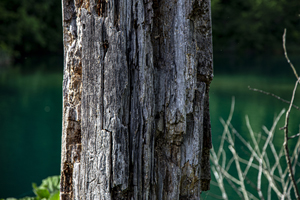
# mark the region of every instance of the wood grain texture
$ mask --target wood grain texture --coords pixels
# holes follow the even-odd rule
[[[211,138],[209,108],[209,86],[213,77],[212,68],[212,44],[210,10],[210,0],[112,0],[108,1],[102,0],[93,1],[87,0],[62,0],[63,14],[64,48],[65,53],[63,91],[63,118],[61,184],[61,199],[99,199],[103,200],[126,199],[200,199],[201,191],[208,190],[210,179],[209,152],[211,145]]]

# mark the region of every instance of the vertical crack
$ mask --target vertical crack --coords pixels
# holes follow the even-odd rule
[[[106,38],[106,30],[105,23],[103,23],[102,26],[102,41],[103,55],[103,59],[101,63],[102,63],[101,76],[101,111],[102,109],[101,114],[102,114],[101,119],[101,129],[104,129],[104,112],[105,114],[104,107],[104,91],[105,84],[104,86],[105,79],[104,81],[105,69],[105,57],[109,46],[108,42]]]
[[[114,199],[113,196],[114,195],[113,188],[113,184],[112,186],[113,182],[113,159],[112,152],[113,142],[112,133],[113,132],[109,131],[110,137],[110,151],[109,149],[110,153],[110,183],[109,185],[111,186],[109,186],[112,199]]]
[[[96,8],[96,12],[98,15],[99,16],[103,17],[107,17],[106,6],[107,3],[106,0],[98,0],[97,3]]]
[[[126,38],[127,43],[126,54],[127,64],[128,68],[128,72],[129,96],[129,111],[128,116],[129,114],[128,127],[128,134],[129,142],[128,140],[129,152],[129,181],[128,179],[129,187],[129,192],[132,193],[128,195],[132,198],[133,196],[133,169],[134,169],[132,161],[132,149],[133,151],[132,142],[132,135],[131,131],[132,113],[131,114],[132,107],[132,103],[133,85],[132,80],[133,74],[133,70],[131,66],[132,64],[132,57],[130,57],[132,49],[131,51],[132,40],[131,35],[130,33]],[[132,30],[132,26],[131,24],[130,30]]]

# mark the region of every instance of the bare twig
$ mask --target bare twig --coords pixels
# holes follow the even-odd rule
[[[233,97],[232,96],[232,100],[230,112],[228,118],[226,122],[226,125],[224,126],[224,130],[223,132],[221,141],[217,155],[218,160],[219,159],[223,150],[224,141],[226,141],[222,139],[225,138],[228,130],[228,127],[231,121],[233,115],[235,102],[235,98]]]
[[[244,177],[241,169],[240,164],[237,153],[236,152],[232,145],[230,145],[229,148],[232,153],[234,157],[235,162],[237,171],[238,172],[238,176],[240,181],[240,184],[243,196],[246,199],[244,200],[248,200],[249,199],[246,188],[245,189],[244,181]]]
[[[243,173],[244,178],[247,174],[251,166],[252,167],[253,166],[252,163],[253,165],[254,155],[252,154],[247,164],[247,166]],[[239,161],[241,162],[240,159]]]
[[[248,194],[250,199],[253,200],[261,200],[263,199],[259,199],[256,197],[251,193],[247,191]]]
[[[227,172],[230,168],[234,160],[234,158],[231,158],[228,162],[226,167],[225,169]]]
[[[267,192],[268,195],[267,196],[268,200],[271,200],[272,195],[271,190],[272,189],[270,184],[268,184],[268,194]]]
[[[289,118],[292,105],[292,104],[294,100],[295,94],[299,80],[299,78],[296,82],[293,92],[292,99],[291,98],[291,103],[288,110],[286,114],[286,117],[284,131],[284,147],[286,160],[288,167],[289,172],[289,176],[292,182],[296,198],[299,200],[300,200],[299,192],[297,186],[294,176],[292,167],[291,160],[289,155],[288,142],[288,130]]]
[[[290,65],[297,79],[296,83],[295,84],[291,100],[290,102],[291,102],[288,110],[286,114],[285,124],[284,129],[284,147],[286,160],[288,167],[289,172],[289,176],[293,185],[294,190],[296,198],[299,200],[300,200],[299,192],[297,186],[293,172],[291,161],[291,159],[289,155],[288,142],[288,128],[290,112],[292,107],[295,95],[296,90],[298,85],[299,82],[300,84],[300,80],[296,71],[293,65],[290,61],[287,54],[286,47],[286,29],[284,29],[283,40],[283,47],[285,56],[287,61]]]
[[[292,136],[288,137],[288,139],[292,139],[296,137],[300,136],[300,133],[299,133],[297,134],[296,134]]]
[[[215,177],[217,181],[217,183],[222,193],[222,199],[227,200],[228,200],[228,199],[225,188],[223,182],[223,178],[222,174],[221,174],[218,172],[217,171],[214,166],[213,168],[212,166],[212,170]]]
[[[223,199],[221,196],[217,195],[214,194],[208,191],[207,194],[209,196],[213,197],[215,199]]]
[[[284,187],[284,181],[285,183],[284,179],[281,165],[280,164],[280,158],[282,157],[283,147],[281,149],[279,153],[279,156],[277,153],[273,143],[270,143],[270,147],[273,155],[274,155],[275,161],[275,163],[271,169],[270,173],[274,175],[275,168],[276,169],[278,169],[280,180],[277,181],[280,182],[282,186],[283,189]],[[285,193],[284,190],[283,193]]]
[[[295,147],[294,150],[292,157],[292,160],[294,160],[294,167],[292,168],[296,168],[295,167],[298,162],[298,158],[300,149],[300,137],[299,137]]]
[[[232,188],[233,188],[240,198],[240,199],[244,199],[242,194],[239,190],[234,184],[231,180],[232,179],[230,179],[226,177],[225,177],[228,182]]]
[[[264,200],[264,198],[262,194],[261,189],[256,187],[256,185],[246,176],[245,175],[245,179],[248,184],[253,188],[256,190],[257,190],[258,194],[259,194],[259,198],[262,200]]]
[[[222,193],[222,198],[225,200],[229,199],[227,197],[227,196],[224,185],[223,180],[224,176],[223,178],[223,173],[221,173],[221,168],[223,168],[219,165],[218,161],[220,160],[217,157],[217,155],[214,149],[214,146],[211,151],[212,156],[210,157],[213,159],[211,159],[215,167],[212,167],[212,170],[217,182],[220,189]]]
[[[289,59],[287,54],[286,47],[286,29],[284,29],[284,33],[282,39],[283,37],[283,44],[284,54],[287,61],[291,67],[293,71],[295,76],[296,76],[297,80],[299,79],[298,75],[295,69],[295,68]]]
[[[248,89],[253,91],[262,93],[268,95],[272,96],[281,101],[285,103],[291,104],[290,103],[290,101],[288,101],[284,99],[283,99],[280,97],[272,93],[267,92],[259,89],[253,88],[252,89],[249,85],[248,88]],[[298,106],[294,105],[292,105],[295,109],[300,110],[300,108]]]
[[[262,153],[260,152],[257,140],[255,138],[254,133],[250,124],[249,118],[246,114],[245,120],[246,118],[246,123],[248,130],[249,130],[252,141],[255,147],[255,151],[258,152],[259,155]]]

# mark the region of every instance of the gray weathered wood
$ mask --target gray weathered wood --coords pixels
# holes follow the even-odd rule
[[[64,47],[63,118],[61,181],[61,199],[99,199],[103,200],[126,199],[171,199],[200,199],[201,191],[208,190],[210,179],[209,152],[211,145],[211,138],[209,108],[209,86],[213,76],[212,69],[212,44],[210,10],[210,0],[100,0],[96,1],[82,0],[62,0],[63,14]]]

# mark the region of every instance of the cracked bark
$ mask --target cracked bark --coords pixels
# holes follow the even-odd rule
[[[210,7],[210,0],[113,0],[109,1],[103,0],[92,1],[86,0],[62,0],[63,14],[64,47],[63,120],[61,174],[61,199],[99,199],[103,200],[126,199],[200,199],[201,191],[208,190],[210,179],[209,152],[211,145],[211,138],[209,108],[209,86],[212,79],[212,45]]]

